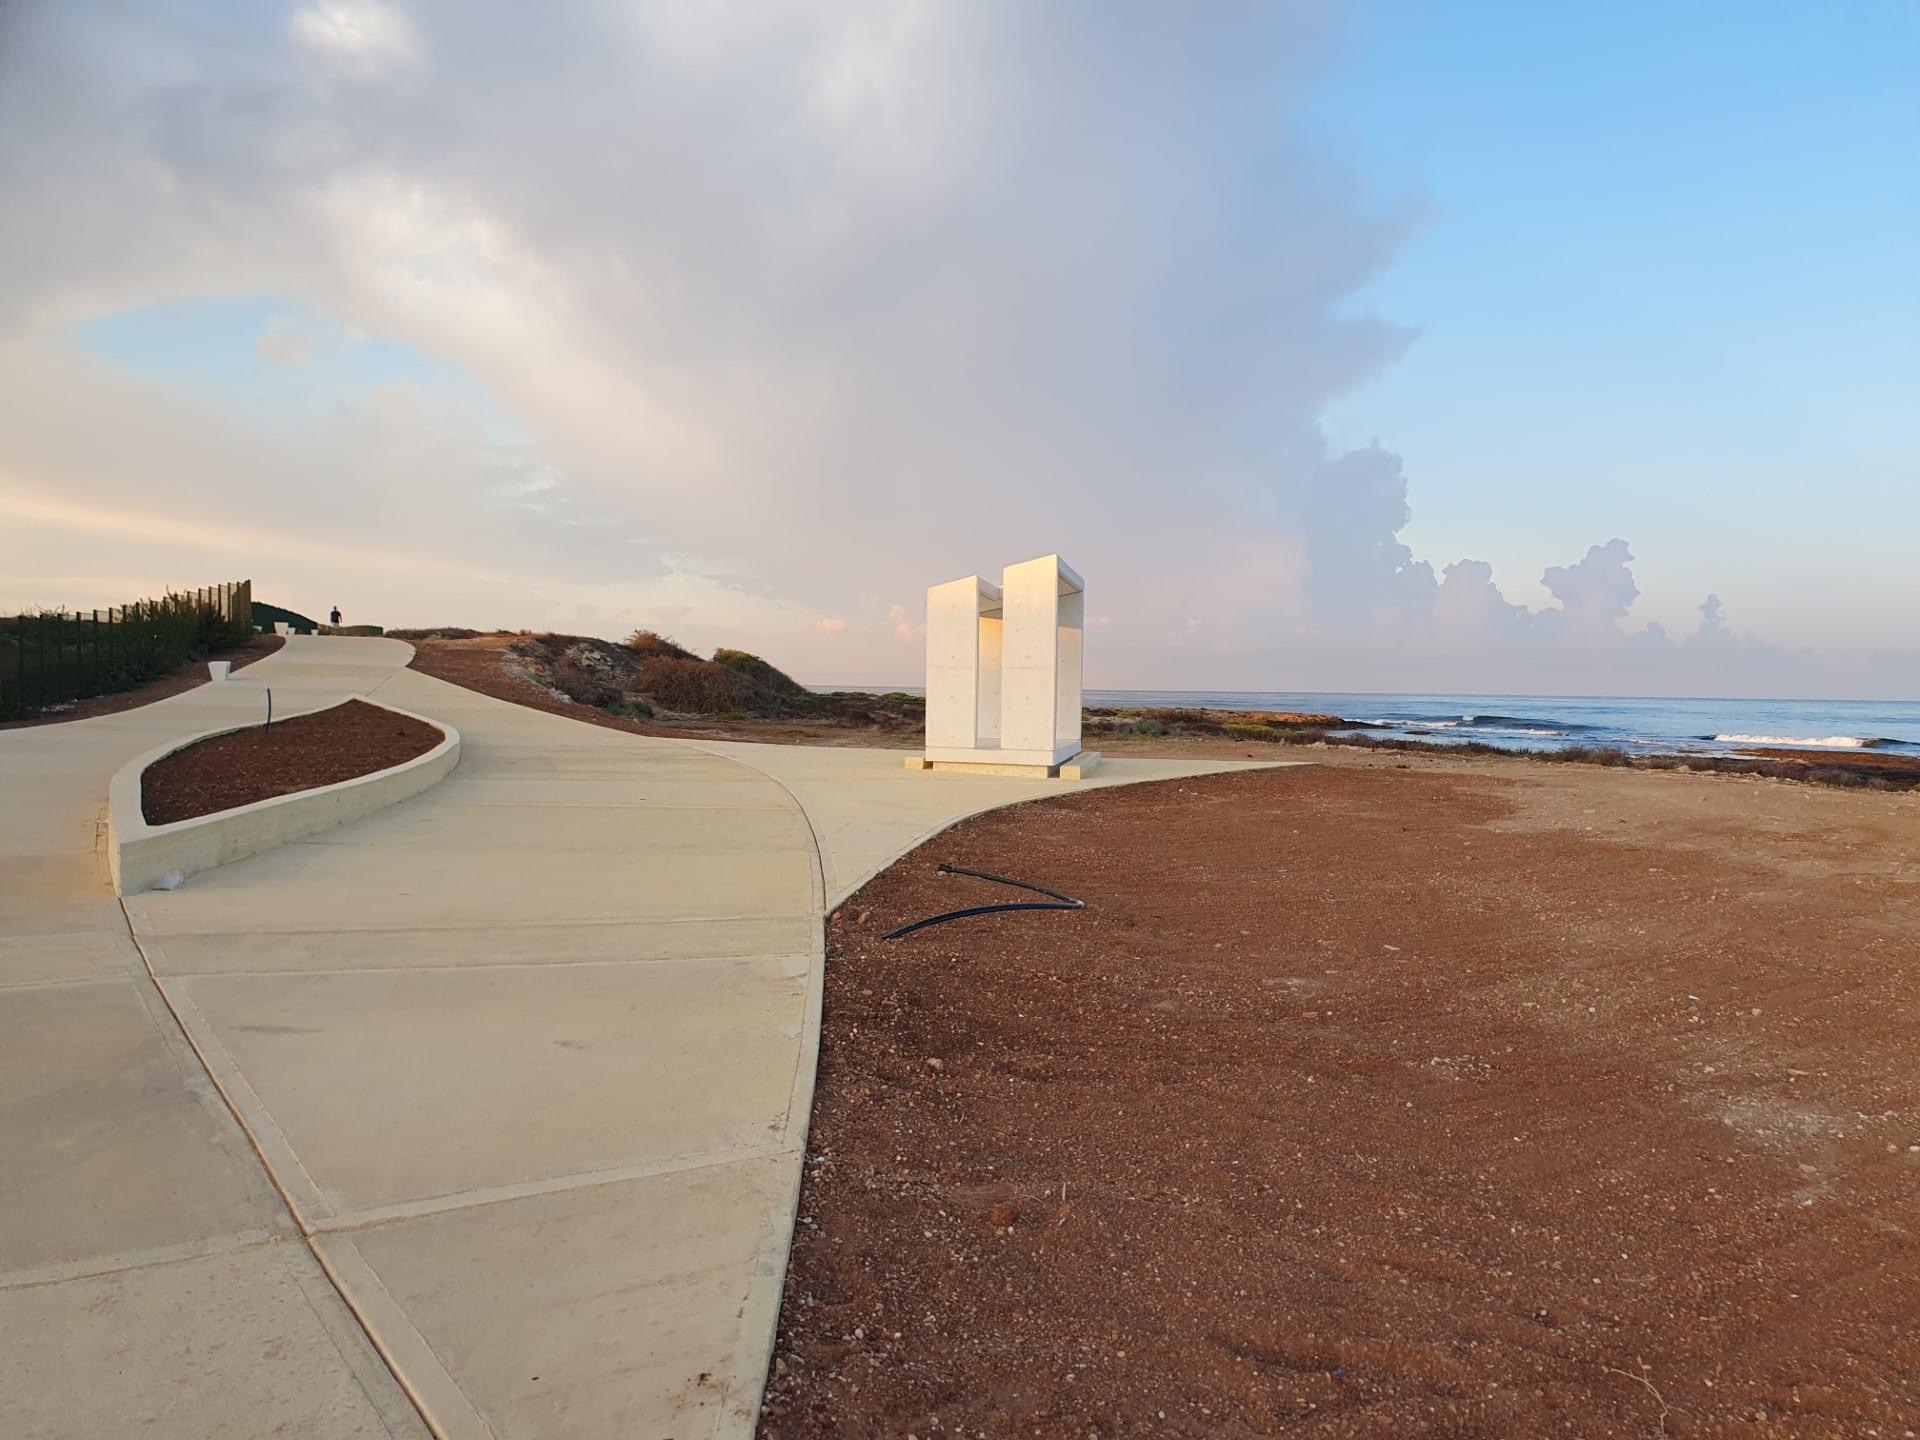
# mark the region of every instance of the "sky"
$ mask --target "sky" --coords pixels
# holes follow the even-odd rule
[[[94,605],[245,576],[273,603],[368,623],[670,633],[689,645],[749,648],[811,683],[913,683],[921,674],[925,586],[1057,550],[1088,579],[1091,687],[1920,698],[1920,346],[1920,7],[1909,3],[1505,4],[794,3],[699,0],[528,6],[493,0],[305,0],[168,5],[16,0],[0,16],[0,608]]]

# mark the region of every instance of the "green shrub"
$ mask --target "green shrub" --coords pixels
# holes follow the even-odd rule
[[[743,651],[721,648],[714,651],[713,662],[748,677],[757,689],[778,702],[784,702],[803,709],[816,698],[811,691],[762,658]]]
[[[1156,718],[1148,717],[1134,721],[1131,727],[1133,734],[1145,736],[1163,736],[1169,733],[1169,728],[1165,722]]]
[[[1256,723],[1225,722],[1220,726],[1224,732],[1242,738],[1270,741],[1276,739],[1278,734],[1272,726]]]

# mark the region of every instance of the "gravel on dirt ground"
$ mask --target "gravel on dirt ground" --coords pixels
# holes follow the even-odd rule
[[[446,737],[437,727],[355,699],[326,709],[215,736],[167,754],[142,775],[142,810],[148,824],[165,824],[344,781],[394,766],[430,750]]]
[[[799,1217],[760,1432],[763,1436],[1722,1437],[1912,1437],[1920,1414],[1920,797],[1834,792],[1717,776],[1479,762],[1451,769],[1368,756],[1363,761],[1175,781],[1044,800],[967,821],[885,871],[831,917],[818,1082]],[[1086,910],[981,916],[885,941],[904,922],[1020,894],[935,870],[942,860],[1038,882],[1085,900]]]
[[[61,708],[23,719],[0,722],[0,729],[24,728],[98,717],[145,706],[209,683],[208,661],[228,661],[236,671],[276,652],[285,642],[280,635],[255,635],[246,645],[212,652],[204,659],[187,662],[171,673],[130,690],[81,699]]]

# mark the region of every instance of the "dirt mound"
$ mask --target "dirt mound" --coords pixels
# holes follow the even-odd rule
[[[620,714],[778,718],[809,714],[825,708],[825,700],[764,660],[747,652],[723,649],[703,660],[665,636],[639,630],[624,645],[596,638],[547,633],[520,638],[507,647],[531,679],[576,702]]]
[[[550,696],[630,721],[660,719],[673,725],[747,721],[797,723],[834,730],[857,728],[887,732],[917,730],[923,721],[923,701],[905,694],[823,693],[811,690],[760,656],[722,647],[706,660],[657,632],[640,630],[622,644],[597,638],[549,633],[507,638],[500,664],[509,676]]]

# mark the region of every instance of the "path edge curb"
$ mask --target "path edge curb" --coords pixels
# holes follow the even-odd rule
[[[142,893],[175,873],[181,878],[271,850],[402,801],[431,787],[452,771],[461,759],[461,736],[451,725],[362,695],[352,695],[336,703],[358,700],[431,726],[443,736],[435,747],[398,765],[332,784],[163,825],[149,825],[142,814],[141,780],[145,771],[164,757],[199,741],[251,728],[254,723],[218,727],[169,741],[120,766],[110,781],[107,808],[107,852],[115,892],[123,897]]]

